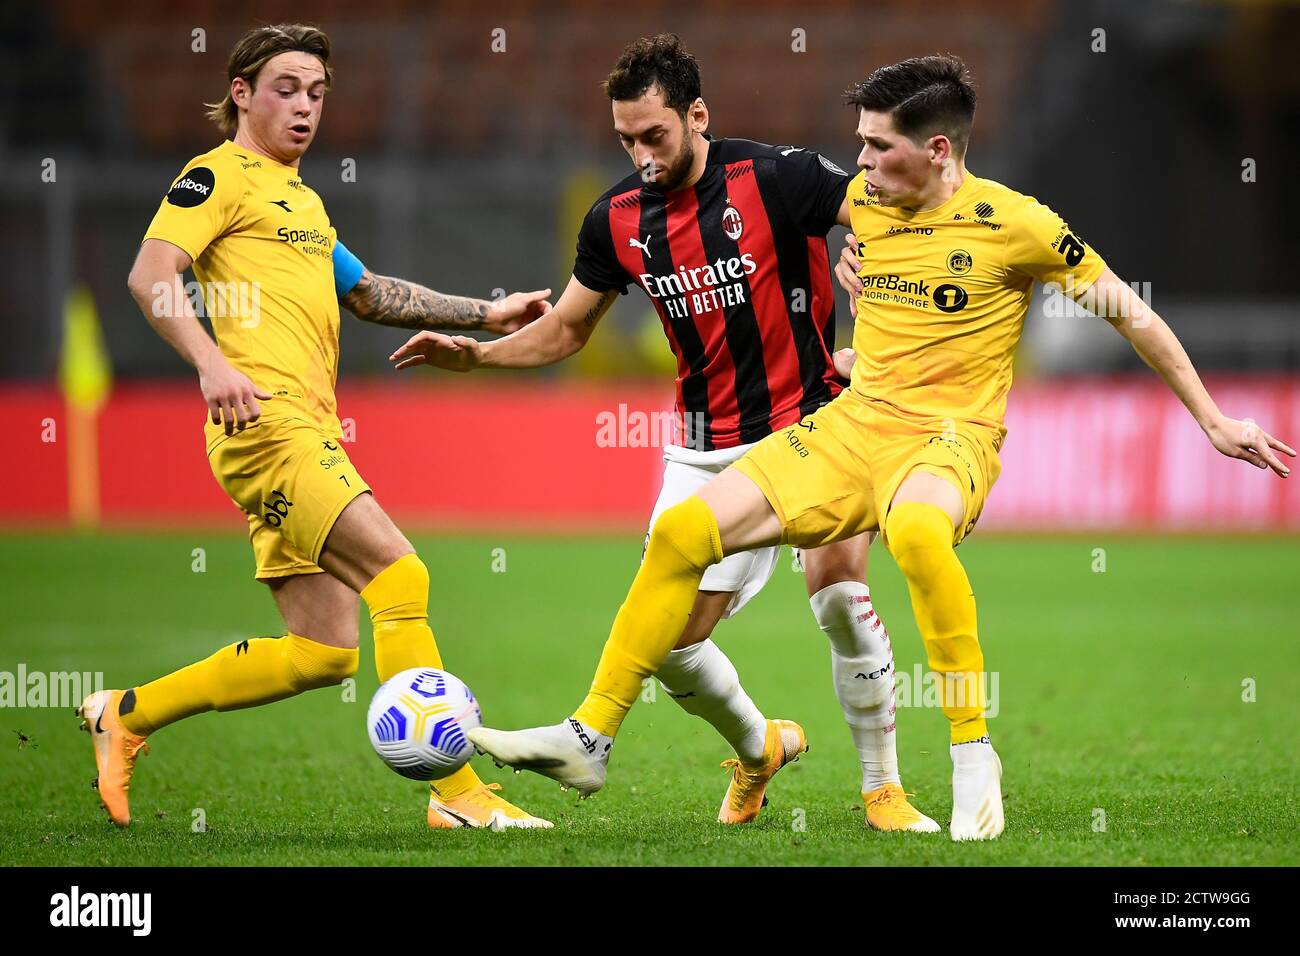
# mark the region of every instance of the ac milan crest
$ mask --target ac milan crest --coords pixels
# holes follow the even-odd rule
[[[734,242],[739,239],[743,231],[743,220],[739,211],[733,206],[728,203],[722,215],[722,223],[725,234]]]

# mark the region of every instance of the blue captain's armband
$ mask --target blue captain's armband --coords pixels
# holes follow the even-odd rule
[[[340,241],[336,239],[333,251],[333,267],[336,296],[341,298],[353,289],[359,281],[365,271],[365,267],[357,257]]]

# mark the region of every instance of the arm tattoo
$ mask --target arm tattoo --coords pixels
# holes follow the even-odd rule
[[[356,286],[340,300],[359,319],[379,324],[404,328],[462,331],[482,329],[489,304],[483,300],[444,294],[404,279],[375,275],[366,271]]]
[[[583,323],[586,328],[591,329],[601,317],[617,293],[611,291],[607,291],[601,295],[599,300],[586,314],[583,319]]]

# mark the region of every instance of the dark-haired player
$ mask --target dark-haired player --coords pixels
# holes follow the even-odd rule
[[[130,289],[154,329],[195,368],[210,415],[206,447],[215,478],[247,516],[258,579],[268,584],[287,628],[282,637],[250,637],[150,683],[90,695],[78,710],[94,742],[99,796],[115,825],[130,824],[128,794],[137,756],[148,748],[144,738],[169,724],[198,713],[256,706],[340,682],[356,672],[358,595],[369,607],[380,681],[414,667],[442,667],[427,617],[429,573],[404,536],[379,506],[346,454],[335,403],[340,300],[360,318],[386,325],[508,331],[546,311],[545,292],[512,295],[496,304],[444,295],[407,281],[371,274],[338,240],[320,198],[299,176],[298,165],[320,125],[324,95],[331,82],[329,39],[314,27],[291,24],[253,29],[237,43],[228,62],[229,92],[209,115],[232,138],[188,163],[163,200],[146,234],[130,276]],[[499,797],[468,765],[432,785],[427,818],[430,827],[550,827]],[[217,341],[206,334],[182,290],[181,273],[191,266],[202,287]]]
[[[573,277],[552,313],[511,336],[489,343],[421,332],[394,355],[401,368],[425,362],[459,370],[483,367],[533,368],[562,360],[582,348],[615,295],[636,284],[652,300],[678,361],[677,407],[682,425],[679,443],[665,448],[665,479],[650,522],[690,497],[769,434],[802,420],[841,391],[832,360],[834,317],[826,234],[837,221],[847,225],[847,174],[813,151],[705,136],[710,116],[700,93],[699,66],[674,35],[660,35],[629,44],[606,81],[616,132],[637,169],[596,201],[582,225]],[[766,719],[740,684],[735,666],[709,637],[720,619],[736,614],[769,580],[778,561],[779,541],[734,552],[690,583],[690,600],[661,621],[676,647],[654,662],[639,662],[685,710],[708,720],[735,750],[732,778],[718,816],[723,823],[749,823],[760,813],[768,780],[807,747],[803,731],[794,721]],[[909,805],[897,769],[892,650],[863,578],[871,535],[861,534],[802,554],[813,613],[831,641],[834,685],[860,757],[866,820],[877,829],[934,832],[938,825]],[[583,740],[568,724],[565,731],[575,742]]]
[[[591,690],[572,718],[557,725],[507,733],[481,728],[470,739],[495,758],[592,791],[604,781],[603,753],[641,687],[676,642],[702,573],[730,553],[783,541],[812,548],[879,528],[905,577],[931,669],[941,673],[954,767],[951,836],[956,840],[996,838],[1002,831],[1001,765],[987,735],[974,595],[954,548],[972,530],[998,472],[1005,406],[1015,351],[1035,281],[1051,282],[1108,319],[1179,397],[1218,451],[1285,476],[1290,472],[1274,452],[1296,453],[1248,420],[1228,419],[1214,404],[1173,333],[1059,216],[1032,198],[968,172],[963,164],[975,111],[975,95],[963,62],[952,56],[934,56],[905,61],[876,70],[848,96],[857,109],[860,172],[849,188],[853,229],[861,256],[851,386],[831,403],[770,436],[691,498],[658,516],[643,564],[613,625]],[[580,745],[570,726],[598,744],[594,755]]]

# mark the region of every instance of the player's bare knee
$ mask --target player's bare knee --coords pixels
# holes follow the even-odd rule
[[[852,555],[841,553],[822,554],[823,549],[801,550],[807,590],[810,597],[830,586],[838,583],[853,582],[864,583],[863,563]]]
[[[826,588],[839,583],[859,583],[865,585],[868,552],[875,535],[869,532],[812,549],[801,549],[799,553],[805,576],[805,582],[810,598]]]
[[[311,639],[328,646],[343,649],[357,649],[359,645],[359,632],[355,612],[345,621],[341,620],[332,623],[326,627],[317,626],[304,633]]]
[[[369,493],[355,497],[338,517],[325,540],[318,563],[336,577],[358,590],[380,573],[414,551],[411,544]]]
[[[291,633],[303,636],[313,641],[330,647],[344,649],[356,649],[359,645],[359,629],[357,617],[357,599],[347,602],[330,603],[323,606],[303,608],[296,614],[286,616],[286,625]]]

